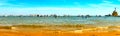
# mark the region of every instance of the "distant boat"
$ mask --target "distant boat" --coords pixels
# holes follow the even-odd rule
[[[103,17],[100,15],[96,15],[96,17]]]
[[[107,14],[109,15],[105,15],[106,17],[113,16],[111,14]]]
[[[41,15],[38,17],[43,17],[43,15]]]
[[[77,17],[81,17],[79,14]]]
[[[54,13],[53,17],[57,18],[57,15],[55,14]]]
[[[86,15],[85,17],[92,17],[90,15]]]
[[[39,15],[35,15],[38,17],[39,17]]]

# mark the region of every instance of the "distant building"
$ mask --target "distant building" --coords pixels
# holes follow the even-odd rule
[[[117,14],[116,7],[112,14],[112,16],[118,16],[118,12]]]

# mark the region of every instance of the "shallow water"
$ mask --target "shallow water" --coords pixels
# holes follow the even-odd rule
[[[116,25],[120,25],[120,21],[119,23],[120,19],[120,17],[86,17],[88,18],[82,17],[78,17],[74,16],[70,17],[56,17],[58,18],[50,17],[13,17],[15,16],[3,17],[1,15],[0,20],[0,24],[3,25],[11,25],[24,24],[29,24],[27,25],[31,24],[35,24],[33,25],[38,24],[48,24],[52,25],[50,24],[54,25],[53,24],[57,25],[62,24],[91,24],[97,26],[107,26]]]

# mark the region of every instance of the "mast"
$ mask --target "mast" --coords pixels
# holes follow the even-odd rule
[[[116,11],[116,6],[115,9],[114,11]]]

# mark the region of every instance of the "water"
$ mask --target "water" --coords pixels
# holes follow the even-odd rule
[[[77,17],[74,16],[70,17],[56,17],[58,18],[50,17],[16,17],[10,16],[12,17],[0,17],[0,24],[3,25],[11,25],[24,24],[29,24],[27,25],[31,24],[35,24],[33,25],[38,24],[90,24],[98,26],[105,26],[108,25],[106,26],[113,25],[120,25],[120,17],[87,17],[89,18]]]

